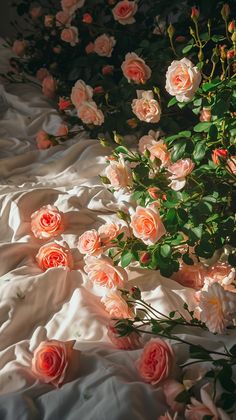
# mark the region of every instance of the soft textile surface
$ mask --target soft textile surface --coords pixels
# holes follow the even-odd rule
[[[107,220],[117,220],[116,211],[122,207],[121,197],[115,197],[102,186],[98,177],[105,165],[104,157],[110,151],[101,147],[96,140],[87,138],[86,134],[81,134],[61,146],[57,146],[46,151],[37,151],[35,144],[35,135],[41,128],[54,134],[60,121],[59,115],[41,94],[40,89],[31,84],[27,85],[16,84],[1,87],[0,115],[2,119],[0,125],[0,230],[1,234],[0,255],[0,420],[16,420],[71,420],[75,419],[90,420],[136,420],[140,419],[154,420],[166,410],[162,389],[143,383],[134,365],[142,350],[126,351],[116,350],[107,337],[106,326],[109,318],[95,292],[88,283],[83,268],[83,260],[76,247],[79,235],[89,228],[97,228]],[[44,241],[34,238],[30,231],[30,214],[45,204],[53,204],[66,214],[67,227],[63,235],[55,239],[61,243],[66,240],[72,250],[77,268],[72,271],[60,268],[41,271],[34,260],[37,251]],[[77,379],[56,390],[50,385],[42,385],[32,374],[28,364],[30,349],[44,339],[48,337],[63,340],[76,339],[75,348],[82,351]],[[174,281],[162,278],[156,273],[134,268],[129,274],[129,285],[139,285],[144,292],[144,297],[163,313],[183,306],[182,297],[191,303],[192,290],[185,290]],[[210,348],[221,348],[225,337],[217,337],[201,332],[201,337],[194,337],[195,329],[187,331],[186,338],[193,342],[204,344]],[[185,361],[186,347],[175,345],[178,363]],[[1,57],[9,55],[6,50],[1,50]],[[2,60],[1,71],[5,65]]]

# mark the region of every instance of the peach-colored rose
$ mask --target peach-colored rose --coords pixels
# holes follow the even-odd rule
[[[129,307],[126,301],[122,298],[121,294],[117,291],[111,291],[105,296],[101,299],[101,301],[104,305],[106,310],[110,315],[113,318],[118,318],[116,319],[123,318],[129,318],[133,317],[133,313],[132,308]]]
[[[35,20],[39,18],[41,15],[42,17],[42,7],[40,6],[36,6],[38,7],[34,7],[29,11],[31,12],[29,12],[32,19]]]
[[[213,284],[211,283],[217,282],[226,289],[231,291],[236,290],[233,285],[231,286],[235,279],[235,268],[234,268],[229,264],[226,262],[218,261],[212,266],[208,267],[206,275],[204,280],[206,285]]]
[[[77,113],[78,117],[82,120],[83,123],[87,124],[102,125],[104,122],[104,116],[103,112],[99,109],[94,101],[84,101],[80,106]]]
[[[177,402],[175,399],[178,395],[184,391],[185,391],[185,388],[183,384],[173,379],[168,379],[164,382],[163,386],[163,390],[166,400],[167,403],[173,411],[175,411],[179,412],[183,410],[185,404]]]
[[[85,0],[61,0],[61,5],[63,10],[72,15],[78,8],[82,8],[84,4]]]
[[[42,82],[42,91],[45,96],[50,99],[53,99],[55,95],[57,87],[57,83],[53,76],[49,75],[44,78]]]
[[[144,347],[143,351],[140,358],[137,362],[137,367],[139,372],[141,376],[146,382],[156,385],[168,378],[169,374],[170,375],[174,360],[174,354],[171,346],[165,341],[161,339],[157,338],[149,341]]]
[[[93,90],[91,86],[87,85],[86,85],[84,81],[80,79],[80,80],[77,81],[72,89],[71,94],[71,100],[75,107],[78,109],[83,102],[88,101],[93,97]]]
[[[232,156],[227,160],[227,164],[226,169],[227,169],[232,173],[235,175],[236,175],[236,156]]]
[[[60,234],[64,231],[64,217],[63,213],[59,211],[59,210],[56,206],[48,205],[42,207],[31,215],[31,229],[35,237],[42,239],[47,239],[56,236]]]
[[[201,74],[197,67],[194,67],[193,63],[189,60],[186,57],[178,61],[174,60],[168,68],[166,76],[166,89],[169,94],[175,96],[179,102],[186,102],[190,101],[193,97],[200,84],[201,80]]]
[[[115,67],[111,65],[107,65],[103,67],[102,70],[102,74],[104,75],[108,75],[113,73],[114,68]]]
[[[148,123],[155,123],[159,122],[160,118],[161,110],[159,103],[154,99],[154,96],[152,91],[137,91],[137,93],[138,99],[134,99],[132,102],[132,109],[134,113],[138,118],[139,120],[144,121]]]
[[[78,42],[79,41],[78,34],[78,30],[76,27],[72,26],[68,27],[70,28],[64,28],[61,33],[61,39],[65,42],[69,43],[71,46],[75,46]]]
[[[133,183],[132,178],[132,174],[131,169],[129,165],[129,163],[125,162],[123,158],[120,158],[119,161],[110,161],[109,167],[108,165],[105,170],[105,174],[109,180],[112,187],[115,189],[128,188],[126,187],[132,186]]]
[[[211,109],[209,108],[205,108],[205,107],[201,110],[199,120],[202,122],[209,122],[211,119]]]
[[[168,166],[168,171],[172,174],[169,178],[171,181],[170,185],[169,185],[173,190],[178,191],[182,189],[185,185],[186,181],[185,177],[191,173],[195,166],[195,165],[191,159],[187,158],[185,159],[180,159],[176,162]]]
[[[67,244],[64,242],[65,246],[60,245],[54,242],[48,243],[42,246],[39,250],[36,256],[36,260],[40,268],[45,271],[50,268],[61,267],[67,267],[71,269],[73,268],[73,258],[70,250]]]
[[[150,134],[142,136],[139,140],[138,148],[140,153],[143,154],[148,149],[149,151],[150,146],[154,145],[156,142],[152,135],[148,135]]]
[[[12,51],[17,55],[20,57],[23,57],[25,55],[26,49],[28,45],[28,42],[24,40],[15,40],[13,44]]]
[[[91,42],[85,47],[85,50],[86,54],[90,54],[94,52],[94,44],[95,43]]]
[[[39,346],[35,350],[33,354],[32,363],[32,371],[37,378],[46,383],[52,383],[54,386],[59,387],[65,382],[68,369],[71,360],[73,348],[75,341],[70,341],[64,342],[56,340],[50,340],[41,342]]]
[[[230,417],[221,409],[216,407],[212,399],[206,390],[206,386],[205,386],[200,389],[201,400],[203,402],[200,402],[193,397],[191,397],[191,404],[188,404],[184,414],[185,414],[185,419],[188,420],[203,420],[204,416],[210,416],[212,420],[230,420]]]
[[[114,37],[106,35],[107,34],[103,34],[96,38],[96,39],[94,42],[94,52],[98,54],[99,56],[110,57],[112,57],[111,56],[113,49],[114,45],[115,47],[116,42]]]
[[[115,239],[119,234],[120,233],[120,229],[118,225],[114,223],[107,223],[99,227],[98,231],[102,244],[106,245],[111,244],[111,241]]]
[[[150,206],[146,208],[139,206],[137,206],[135,213],[131,217],[131,221],[130,225],[133,231],[134,236],[142,240],[145,244],[150,245],[155,244],[166,232],[165,228],[160,217],[160,215],[157,208]]]
[[[36,78],[41,82],[45,79],[45,77],[49,76],[49,73],[47,69],[45,68],[41,68],[39,69],[38,69],[36,74]]]
[[[148,149],[150,153],[150,158],[153,162],[155,159],[155,158],[159,159],[161,162],[161,166],[167,166],[169,162],[170,158],[170,155],[168,151],[167,146],[162,139],[158,141],[153,144],[153,145],[148,147]]]
[[[53,143],[50,138],[48,134],[43,130],[42,130],[38,132],[36,138],[36,142],[38,149],[42,150],[47,149],[53,146]]]
[[[56,26],[64,26],[69,24],[70,25],[72,18],[70,14],[65,11],[58,11],[56,15]]]
[[[45,15],[44,20],[44,26],[48,28],[52,27],[54,22],[54,16],[52,15]]]
[[[134,81],[132,82],[139,84],[144,84],[151,76],[151,69],[146,65],[145,61],[141,58],[135,53],[127,53],[125,57],[125,61],[122,62],[121,68],[125,77],[127,78],[128,82]]]
[[[67,135],[69,131],[68,126],[64,124],[61,124],[58,128],[56,134],[56,136],[62,137]]]
[[[94,229],[86,231],[81,235],[80,236],[78,242],[78,248],[81,254],[89,254],[87,255],[95,254],[99,252],[101,252],[101,243],[100,238],[98,232]]]
[[[131,24],[135,22],[135,20],[134,16],[137,11],[138,8],[136,2],[134,1],[122,0],[121,2],[120,0],[112,10],[113,15],[115,20],[122,24],[122,25]]]
[[[188,265],[182,262],[181,262],[180,266],[179,271],[175,273],[172,275],[172,279],[176,281],[180,284],[186,287],[192,288],[198,290],[202,288],[204,283],[205,276],[207,272],[207,271],[203,264],[197,262],[192,265]]]
[[[116,348],[124,350],[132,350],[140,347],[140,342],[139,335],[135,332],[133,332],[128,335],[124,336],[120,336],[115,326],[116,322],[117,321],[110,321],[110,322],[108,326],[108,330],[107,334],[112,343],[114,344]]]
[[[110,289],[119,287],[123,287],[125,281],[127,281],[127,275],[126,271],[122,268],[114,265],[113,261],[109,258],[105,256],[96,257],[92,256],[87,256],[89,257],[85,257],[85,262],[86,264],[84,268],[85,272],[87,273],[90,280],[97,285],[104,287],[110,288]]]

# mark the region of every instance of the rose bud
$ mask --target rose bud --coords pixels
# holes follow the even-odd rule
[[[227,52],[227,60],[231,60],[235,55],[235,54],[234,50],[230,50],[228,51]]]
[[[94,44],[95,43],[91,42],[85,47],[85,50],[86,54],[89,54],[94,52]]]
[[[232,21],[228,24],[228,32],[233,33],[235,29],[235,23],[236,22]]]
[[[194,22],[194,20],[197,21],[199,17],[200,14],[198,9],[196,7],[192,7],[191,14],[191,18]]]
[[[143,264],[148,264],[150,262],[151,254],[147,252],[142,252],[140,256],[140,262]]]
[[[159,198],[159,189],[156,187],[149,187],[148,190],[148,192],[151,198],[155,199]]]
[[[82,21],[87,24],[91,24],[93,21],[93,17],[90,15],[92,14],[86,13],[83,15],[83,17]]]
[[[134,129],[136,128],[138,124],[136,119],[135,118],[131,118],[126,121],[129,126],[133,129]]]
[[[220,159],[218,158],[225,159],[226,159],[228,155],[228,151],[225,149],[215,149],[212,154],[212,159],[215,165],[219,165],[220,163]]]
[[[72,104],[70,100],[63,97],[60,97],[59,100],[58,104],[60,112],[61,111],[62,111],[70,107]]]
[[[228,4],[224,4],[221,10],[221,15],[223,19],[223,20],[227,20],[228,17],[230,13],[230,9]]]
[[[104,90],[102,86],[97,86],[93,89],[93,93],[96,94],[100,94],[104,93]]]
[[[211,109],[209,108],[202,107],[204,108],[201,110],[199,120],[202,122],[209,122],[211,119]]]
[[[56,45],[53,49],[53,52],[56,54],[60,54],[62,49],[62,48],[59,44],[57,47]]]
[[[180,43],[184,42],[186,38],[183,36],[180,35],[176,37],[175,40],[175,41]]]
[[[102,74],[104,75],[108,75],[113,73],[114,68],[115,67],[111,65],[107,65],[103,67],[102,70]]]

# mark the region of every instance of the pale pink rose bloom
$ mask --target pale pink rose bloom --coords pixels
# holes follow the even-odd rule
[[[178,191],[182,189],[185,185],[186,181],[185,177],[191,173],[195,166],[195,165],[191,159],[187,158],[185,159],[180,159],[176,162],[168,166],[168,170],[172,175],[168,178],[172,181],[169,185],[173,190]]]
[[[116,41],[114,37],[106,35],[107,34],[102,34],[101,36],[97,37],[95,41],[94,42],[94,50],[92,50],[100,56],[109,57],[111,57],[113,49],[116,43]]]
[[[145,61],[141,58],[135,53],[127,53],[125,57],[125,61],[122,62],[121,68],[125,77],[127,78],[128,82],[134,81],[132,82],[139,84],[144,84],[151,76],[151,71],[150,67],[146,65]]]
[[[89,101],[93,96],[93,90],[91,86],[87,85],[86,84],[83,80],[79,79],[75,84],[72,89],[71,94],[71,100],[74,106],[78,109],[83,102],[85,101]]]
[[[85,0],[61,0],[61,5],[63,10],[72,15],[76,10],[83,7]]]
[[[109,338],[116,348],[124,350],[131,350],[139,348],[141,344],[140,343],[139,335],[135,332],[132,332],[131,334],[124,336],[120,336],[115,327],[116,321],[110,321],[109,325],[107,326],[108,330],[107,334]]]
[[[71,361],[73,348],[75,340],[66,342],[55,340],[48,340],[40,343],[38,347],[34,350],[31,367],[33,374],[37,377],[42,381],[46,383],[52,383],[54,386],[59,387],[65,382],[69,366]]]
[[[174,60],[168,68],[166,76],[166,89],[169,94],[175,96],[179,102],[185,102],[190,101],[193,97],[200,84],[202,78],[199,70],[194,65],[191,61],[186,58],[184,58],[178,61]]]
[[[44,26],[48,28],[52,27],[53,25],[54,20],[54,16],[52,15],[45,15],[44,20]]]
[[[90,54],[94,52],[94,44],[95,43],[91,42],[85,47],[85,50],[86,54]]]
[[[76,27],[72,26],[68,27],[70,28],[64,28],[61,33],[61,39],[65,42],[69,43],[71,46],[75,46],[79,41],[78,34],[78,30]]]
[[[65,11],[58,11],[56,15],[56,26],[64,26],[69,24],[70,25],[72,18],[70,14]]]
[[[92,254],[96,254],[101,251],[101,243],[100,238],[97,231],[94,229],[86,231],[81,235],[80,236],[78,242],[78,248],[80,253],[82,254],[86,254],[90,255]]]
[[[131,318],[133,317],[133,313],[132,309],[128,306],[127,302],[122,298],[121,294],[117,291],[111,291],[105,296],[101,299],[101,301],[104,305],[106,310],[112,318],[118,318],[116,319],[123,318]]]
[[[45,78],[46,77],[50,75],[47,69],[45,68],[41,68],[37,70],[36,77],[41,83]]]
[[[36,256],[36,260],[40,268],[45,271],[50,268],[61,267],[67,267],[71,269],[73,268],[73,258],[70,250],[67,244],[64,242],[65,247],[54,242],[48,243],[42,246],[38,251]]]
[[[180,284],[186,287],[192,288],[198,290],[202,288],[204,283],[205,276],[207,272],[207,271],[203,264],[199,263],[196,263],[192,265],[188,265],[182,262],[181,262],[180,266],[179,271],[173,274],[171,278],[176,281]]]
[[[184,404],[176,401],[175,399],[178,395],[184,391],[185,391],[185,388],[183,384],[173,379],[168,379],[164,382],[163,386],[163,390],[166,400],[167,403],[173,411],[180,412],[184,409]]]
[[[108,257],[104,256],[96,257],[92,256],[88,256],[84,258],[86,264],[84,268],[85,272],[87,273],[90,280],[94,283],[99,286],[110,288],[110,289],[119,287],[123,287],[125,281],[127,281],[127,273],[122,267],[114,266],[113,260]]]
[[[138,148],[140,153],[143,154],[148,149],[149,151],[150,146],[155,145],[156,142],[154,138],[150,135],[143,135],[139,140]]]
[[[119,22],[120,24],[124,25],[128,24],[132,24],[135,22],[135,18],[133,17],[137,11],[138,7],[135,1],[122,0],[121,2],[120,0],[112,10],[113,15],[115,20]]]
[[[169,163],[170,159],[170,155],[168,151],[167,145],[165,144],[163,140],[156,141],[153,145],[148,147],[148,149],[150,153],[150,158],[153,162],[155,159],[155,158],[159,159],[161,162],[161,166],[167,166]]]
[[[199,120],[202,122],[209,122],[211,119],[211,109],[209,108],[205,108],[205,107],[201,110]]]
[[[230,417],[221,409],[216,407],[212,399],[206,390],[206,386],[205,386],[201,388],[200,393],[202,402],[200,402],[191,396],[191,404],[188,404],[186,409],[185,412],[185,416],[186,420],[201,420],[206,416],[212,416],[211,419],[214,420],[230,420]]]
[[[12,51],[17,55],[20,57],[23,57],[25,55],[26,49],[28,45],[28,42],[23,40],[15,40],[12,47]]]
[[[137,91],[137,93],[138,99],[134,99],[131,104],[133,112],[137,116],[139,120],[144,121],[148,123],[155,123],[159,122],[161,113],[161,109],[159,103],[154,98],[153,92],[151,91]]]
[[[232,325],[233,320],[236,316],[236,294],[232,292],[227,291],[218,283],[214,283],[208,286],[208,290],[202,290],[200,293],[199,310],[200,308],[200,317],[201,321],[205,323],[210,332],[219,334],[223,333],[226,327]]]
[[[229,264],[226,262],[218,261],[212,266],[208,267],[205,279],[205,285],[208,285],[217,282],[226,289],[232,291],[236,291],[235,287],[230,285],[234,282],[235,278],[235,269]]]
[[[132,174],[131,169],[129,163],[125,162],[123,158],[120,158],[119,161],[110,161],[109,167],[108,165],[105,170],[105,174],[109,180],[112,187],[117,190],[122,188],[126,188],[133,185]]]
[[[236,156],[231,156],[230,159],[227,160],[227,164],[226,169],[227,169],[232,173],[235,175],[236,175]]]
[[[99,227],[98,231],[102,244],[105,245],[111,244],[111,241],[115,239],[119,234],[120,232],[120,228],[117,224],[113,223],[107,223]]]
[[[45,96],[50,99],[53,99],[55,95],[57,87],[57,83],[53,76],[49,75],[45,77],[42,82],[42,91],[44,95]]]
[[[47,149],[53,146],[53,144],[49,137],[48,133],[47,133],[43,130],[42,130],[38,132],[36,136],[36,142],[38,149],[42,150]]]
[[[62,137],[67,135],[69,131],[68,126],[64,124],[61,124],[58,128],[56,134],[56,136],[62,136]]]
[[[157,338],[151,340],[145,345],[142,353],[140,358],[137,362],[137,367],[139,372],[141,376],[146,382],[156,385],[168,378],[171,372],[174,361],[174,353],[171,346],[165,341],[161,339]]]
[[[64,214],[55,206],[47,205],[42,207],[38,210],[32,213],[31,218],[31,229],[35,237],[42,239],[47,239],[56,236],[60,234],[64,231]]]
[[[178,414],[179,413],[174,413],[174,415],[173,416],[168,413],[170,412],[167,412],[163,415],[159,416],[157,420],[177,420]]]
[[[130,225],[133,231],[134,236],[140,239],[147,245],[152,245],[156,243],[166,232],[166,230],[162,222],[158,209],[150,206],[146,208],[139,206],[137,206],[135,213],[131,217],[131,221]]]
[[[81,119],[84,124],[102,125],[104,122],[104,116],[103,112],[99,109],[98,110],[97,104],[93,101],[84,101],[80,106],[77,113],[78,117]]]
[[[32,19],[35,20],[42,16],[42,7],[40,6],[36,7],[34,7],[29,11],[31,12],[29,12]]]

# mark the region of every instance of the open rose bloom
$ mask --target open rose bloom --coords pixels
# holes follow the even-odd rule
[[[131,217],[131,221],[130,225],[133,231],[134,236],[142,240],[145,244],[150,245],[155,244],[166,232],[165,228],[162,222],[160,215],[158,211],[155,207],[150,206],[146,208],[138,206],[135,212]]]
[[[84,259],[86,264],[84,268],[85,271],[88,275],[90,281],[99,286],[105,287],[110,289],[123,287],[124,284],[127,280],[127,273],[122,267],[114,266],[113,260],[108,257],[104,256],[95,257],[93,256],[89,256]]]
[[[36,138],[36,142],[38,149],[42,150],[47,149],[53,146],[53,143],[50,138],[48,133],[47,133],[43,130],[41,130],[37,133]]]
[[[61,38],[63,41],[69,43],[73,48],[79,41],[78,34],[78,30],[76,27],[72,26],[68,27],[70,28],[64,28],[61,33]]]
[[[125,61],[122,63],[121,68],[125,77],[127,78],[128,82],[133,82],[139,84],[144,84],[151,76],[151,71],[150,67],[146,65],[145,61],[141,58],[135,53],[127,53],[125,57]]]
[[[114,37],[104,34],[96,38],[94,42],[94,47],[93,51],[100,56],[105,57],[111,57],[113,49],[116,43],[116,41]]]
[[[137,117],[140,120],[149,123],[155,123],[159,122],[161,114],[161,109],[159,104],[157,100],[154,99],[154,96],[152,91],[137,91],[137,93],[138,99],[133,99],[131,106],[134,113]]]
[[[190,101],[193,97],[200,84],[201,80],[201,74],[199,70],[194,65],[191,61],[186,58],[184,58],[178,61],[174,60],[168,68],[166,76],[166,89],[169,94],[175,96],[179,102],[186,102]]]
[[[112,10],[113,16],[116,21],[123,25],[131,24],[135,22],[135,20],[134,16],[137,11],[138,7],[135,1],[122,0],[121,2],[120,0]]]
[[[121,295],[119,291],[109,291],[101,300],[101,301],[104,305],[106,310],[110,315],[113,318],[129,318],[133,317],[133,313],[132,308],[128,306],[127,302],[125,300]]]
[[[48,239],[52,237],[56,236],[60,234],[64,231],[64,214],[58,210],[57,206],[47,205],[42,207],[31,215],[31,229],[35,237],[42,239]]]
[[[170,186],[173,190],[178,191],[182,189],[185,186],[186,182],[186,178],[193,170],[195,166],[195,165],[191,159],[187,158],[185,159],[180,159],[176,162],[168,166],[168,171],[172,174],[168,177],[171,181]]]
[[[37,378],[46,383],[52,383],[54,386],[59,387],[65,382],[68,369],[71,360],[73,348],[75,341],[70,341],[64,342],[56,340],[50,340],[41,342],[39,346],[35,350],[33,354],[32,363],[32,371]]]
[[[88,255],[97,254],[102,251],[100,238],[99,235],[95,229],[90,230],[86,231],[81,235],[80,236],[78,242],[78,248],[81,254],[86,254]]]
[[[39,250],[36,256],[36,260],[40,268],[45,271],[50,268],[63,267],[67,267],[71,269],[73,268],[73,258],[70,250],[67,244],[65,242],[64,246],[54,242],[48,243],[42,246]]]
[[[76,108],[79,109],[80,106],[83,102],[91,100],[93,96],[93,88],[88,85],[86,85],[84,81],[80,79],[80,80],[77,81],[73,87],[71,93],[71,101]]]
[[[132,332],[131,334],[123,336],[120,336],[117,330],[115,325],[117,321],[112,321],[111,320],[107,328],[108,330],[107,334],[109,338],[115,347],[122,350],[132,350],[140,347],[141,346],[140,339],[139,335],[135,332]]]
[[[78,9],[83,7],[85,0],[61,0],[61,6],[64,12],[66,12],[71,15]]]
[[[122,188],[127,188],[132,186],[133,182],[131,169],[128,162],[125,162],[123,158],[119,158],[121,159],[118,161],[110,161],[110,165],[106,168],[105,173],[106,176],[109,180],[112,187],[116,190],[118,190]]]
[[[103,112],[99,109],[98,110],[97,104],[93,101],[84,101],[80,106],[77,113],[78,117],[82,120],[83,123],[88,124],[92,124],[98,126],[102,125],[104,122],[104,116]]]

